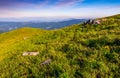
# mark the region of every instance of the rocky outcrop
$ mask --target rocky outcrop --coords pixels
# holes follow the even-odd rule
[[[83,25],[88,25],[86,24],[90,25],[95,24],[100,24],[101,22],[101,20],[88,20],[84,22],[83,21]]]

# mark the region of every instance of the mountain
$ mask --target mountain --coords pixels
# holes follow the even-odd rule
[[[71,20],[75,18],[65,17],[61,17],[63,16],[59,17],[28,17],[14,18],[15,17],[7,18],[0,18],[0,21],[4,22],[8,21],[9,22],[27,22],[31,21],[36,22],[57,22]],[[77,19],[76,17],[75,19]]]
[[[119,19],[120,15],[115,16],[96,19],[96,21],[100,21],[100,24],[86,24],[86,25],[81,23],[59,29],[53,30],[47,30],[36,28],[28,28],[30,27],[21,28],[4,33],[0,34],[0,78],[119,78],[120,76],[120,46],[120,24]],[[32,55],[31,52],[33,52],[33,53],[37,52],[38,55]]]
[[[2,31],[6,31],[13,30],[18,28],[27,27],[38,28],[47,29],[51,30],[49,29],[56,29],[60,28],[74,24],[76,24],[86,21],[86,19],[72,19],[70,20],[65,21],[53,22],[36,22],[38,21],[30,22],[0,22],[0,28]]]

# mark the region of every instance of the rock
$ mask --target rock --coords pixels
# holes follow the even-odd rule
[[[100,24],[101,22],[101,20],[97,20],[97,22],[96,20],[94,24]]]
[[[90,20],[83,22],[83,28],[86,28],[86,25],[99,24],[101,23],[101,20],[96,20],[96,21],[91,19]]]
[[[24,51],[23,56],[31,55],[35,56],[39,54],[39,52],[25,52]]]
[[[49,63],[53,60],[49,59],[47,60],[46,60],[39,65],[46,65],[51,64]]]

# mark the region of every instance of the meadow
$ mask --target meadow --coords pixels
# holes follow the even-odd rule
[[[33,28],[22,28],[14,30],[4,33],[0,34],[0,78],[119,78],[120,76],[120,15],[116,15],[114,16],[96,19],[96,20],[105,19],[107,20],[105,21],[104,21],[99,24],[93,24],[91,25],[87,24],[84,28],[82,23],[78,24],[75,24],[71,26],[62,28],[60,29],[52,30],[48,30]],[[22,56],[23,52],[38,52],[40,53],[36,56]],[[39,65],[44,61],[48,59],[52,59],[51,60],[50,64],[46,65]]]

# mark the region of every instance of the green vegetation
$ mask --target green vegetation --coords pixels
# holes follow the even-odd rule
[[[115,15],[117,16],[108,17],[103,19],[107,19],[107,20],[98,25],[87,25],[87,27],[86,28],[82,28],[82,24],[78,24],[68,27],[62,29],[54,30],[46,30],[31,28],[23,28],[16,30],[11,31],[6,33],[0,34],[0,78],[101,78],[119,78],[120,76],[120,24],[120,15]],[[39,55],[35,56],[22,56],[23,51],[24,52],[32,52],[35,51],[39,52]],[[52,60],[50,64],[49,65],[45,65],[43,66],[39,64],[44,61],[48,59]]]

